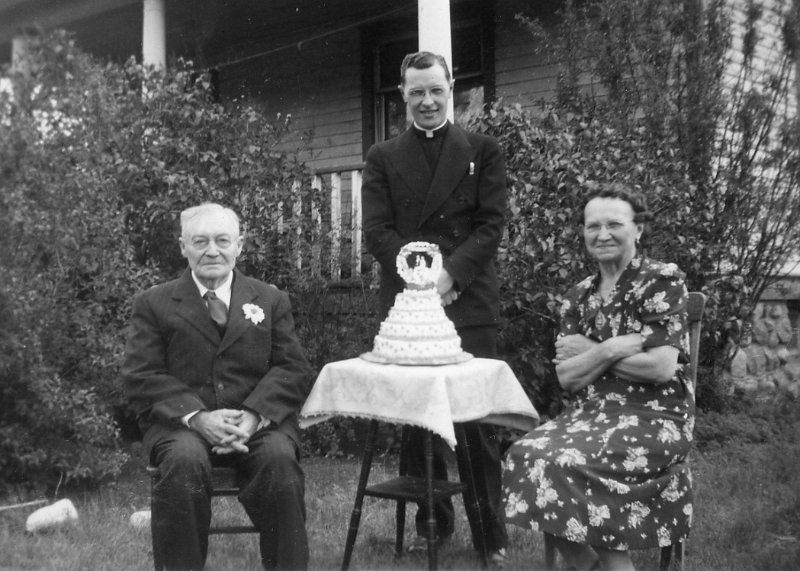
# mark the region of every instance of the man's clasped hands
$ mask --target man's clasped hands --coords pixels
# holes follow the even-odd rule
[[[212,452],[222,455],[237,452],[250,452],[246,443],[259,428],[262,421],[258,414],[248,410],[222,409],[208,411],[201,411],[192,416],[189,420],[189,427],[201,433],[212,446]]]

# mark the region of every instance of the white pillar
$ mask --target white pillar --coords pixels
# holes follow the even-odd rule
[[[166,33],[165,10],[165,0],[143,0],[143,31],[142,42],[143,46],[142,57],[143,66],[152,66],[163,69],[166,64]]]
[[[452,58],[451,26],[450,11],[450,0],[418,0],[418,23],[419,51],[427,51],[441,55],[445,58],[451,73],[453,73]],[[447,117],[452,123],[454,116],[452,97],[448,103]]]
[[[12,38],[11,55],[11,70],[12,74],[21,74],[27,77],[30,72],[30,68],[29,51],[30,41],[29,37],[22,35],[18,35]]]
[[[31,38],[27,35],[20,34],[13,37],[11,47],[11,65],[9,77],[5,78],[0,77],[0,92],[4,91],[9,93],[13,99],[18,100],[22,97],[21,93],[22,85],[20,85],[30,78],[31,72],[30,50]]]

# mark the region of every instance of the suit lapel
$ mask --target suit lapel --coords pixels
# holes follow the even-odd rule
[[[432,175],[423,151],[413,132],[413,127],[409,127],[405,132],[397,137],[396,144],[396,150],[389,154],[393,161],[400,176],[406,184],[410,188],[424,201],[427,195],[432,179]]]
[[[427,193],[427,198],[418,222],[418,227],[422,225],[447,199],[461,180],[468,172],[470,160],[475,155],[467,139],[461,130],[454,125],[450,125],[443,143],[436,170]]]
[[[250,327],[255,325],[246,318],[243,309],[243,305],[253,302],[258,296],[258,292],[245,280],[243,275],[238,270],[234,270],[234,279],[232,289],[231,301],[229,307],[227,327],[218,350],[220,352],[225,350],[234,342]]]
[[[178,302],[178,306],[176,310],[177,315],[181,317],[207,337],[214,343],[219,343],[220,339],[220,335],[210,317],[206,306],[192,277],[190,270],[186,270],[173,294],[173,299]]]

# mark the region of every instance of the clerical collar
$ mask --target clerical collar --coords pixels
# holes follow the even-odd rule
[[[422,138],[429,139],[440,137],[446,133],[449,123],[446,119],[441,125],[433,129],[425,129],[421,127],[414,122],[413,125],[416,134]]]

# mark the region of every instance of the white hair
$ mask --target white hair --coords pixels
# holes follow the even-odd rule
[[[191,221],[198,216],[208,214],[221,214],[229,218],[236,226],[238,232],[240,232],[240,223],[238,215],[231,209],[216,203],[209,202],[188,208],[182,211],[180,215],[181,236],[188,239],[187,229]]]

